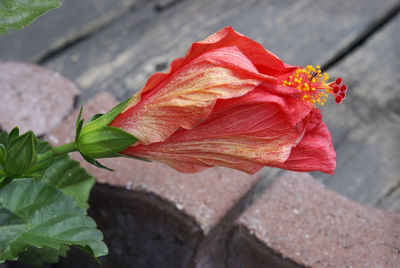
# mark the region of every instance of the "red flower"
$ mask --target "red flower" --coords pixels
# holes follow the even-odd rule
[[[110,125],[125,130],[140,140],[121,153],[154,160],[165,163],[182,172],[192,173],[214,166],[223,166],[240,170],[253,174],[265,166],[269,166],[298,171],[312,171],[317,170],[332,174],[336,164],[336,156],[328,129],[322,121],[319,110],[314,107],[318,104],[324,105],[328,94],[333,94],[339,103],[344,98],[346,89],[340,90],[341,78],[330,84],[324,83],[328,78],[326,74],[322,75],[320,69],[309,66],[305,68],[287,65],[259,44],[227,27],[193,45],[184,57],[172,61],[170,73],[157,73],[151,76],[142,90],[136,93],[124,109]]]

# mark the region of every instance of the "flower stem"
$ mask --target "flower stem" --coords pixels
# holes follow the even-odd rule
[[[76,143],[75,142],[71,142],[54,148],[51,150],[53,151],[55,155],[59,155],[71,152],[79,150],[78,149],[78,147]]]
[[[77,151],[78,149],[78,147],[75,142],[71,142],[71,143],[64,144],[60,146],[52,148],[52,149],[48,151],[43,154],[39,155],[37,159],[37,163],[39,163],[50,158],[54,156],[56,156],[69,153],[70,152]]]

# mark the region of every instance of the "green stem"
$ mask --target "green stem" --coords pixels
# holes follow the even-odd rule
[[[64,154],[75,151],[79,150],[78,149],[78,147],[76,143],[74,142],[70,142],[72,143],[69,143],[56,147],[52,149],[55,155],[59,155]]]
[[[37,163],[39,163],[50,158],[54,156],[56,156],[69,153],[70,152],[77,151],[78,149],[78,147],[75,142],[71,142],[71,143],[64,144],[60,146],[53,148],[45,153],[38,156],[37,161]]]

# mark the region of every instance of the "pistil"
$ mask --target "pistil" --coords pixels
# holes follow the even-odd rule
[[[299,68],[289,76],[286,80],[282,81],[282,86],[290,87],[295,88],[303,93],[302,98],[306,102],[314,104],[314,106],[319,105],[324,106],[330,93],[333,95],[336,103],[341,103],[346,97],[347,85],[343,84],[342,85],[343,79],[339,77],[334,81],[329,83],[328,79],[331,77],[326,73],[322,73],[319,64],[315,67],[309,65],[304,68]]]

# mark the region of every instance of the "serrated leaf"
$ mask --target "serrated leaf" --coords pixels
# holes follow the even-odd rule
[[[57,0],[2,0],[0,3],[0,34],[8,34],[7,29],[20,29],[28,25],[32,22],[37,18],[50,10],[54,9],[60,6],[62,4]]]
[[[30,179],[16,179],[0,190],[0,206],[9,212],[23,220],[24,224],[16,224],[15,220],[8,224],[1,226],[0,241],[4,242],[1,247],[0,256],[0,261],[16,259],[19,254],[23,252],[29,247],[33,247],[40,248],[47,247],[59,250],[66,246],[73,246],[82,247],[92,253],[95,257],[102,256],[108,253],[107,246],[102,242],[103,237],[102,233],[96,229],[96,225],[94,221],[86,215],[84,210],[78,206],[72,197],[66,195],[62,192],[54,187],[41,182],[36,182]]]
[[[85,209],[89,207],[87,202],[89,197],[90,191],[93,186],[95,182],[95,178],[90,175],[80,166],[79,162],[72,160],[66,155],[56,158],[47,168],[42,175],[41,182],[51,185],[62,191],[66,194],[71,196],[75,199],[79,206]]]
[[[11,260],[16,259],[16,256],[9,256],[5,253],[11,250],[11,246],[18,238],[24,231],[25,233],[27,229],[23,219],[22,219],[8,209],[0,207],[0,263],[5,261],[6,259]]]

